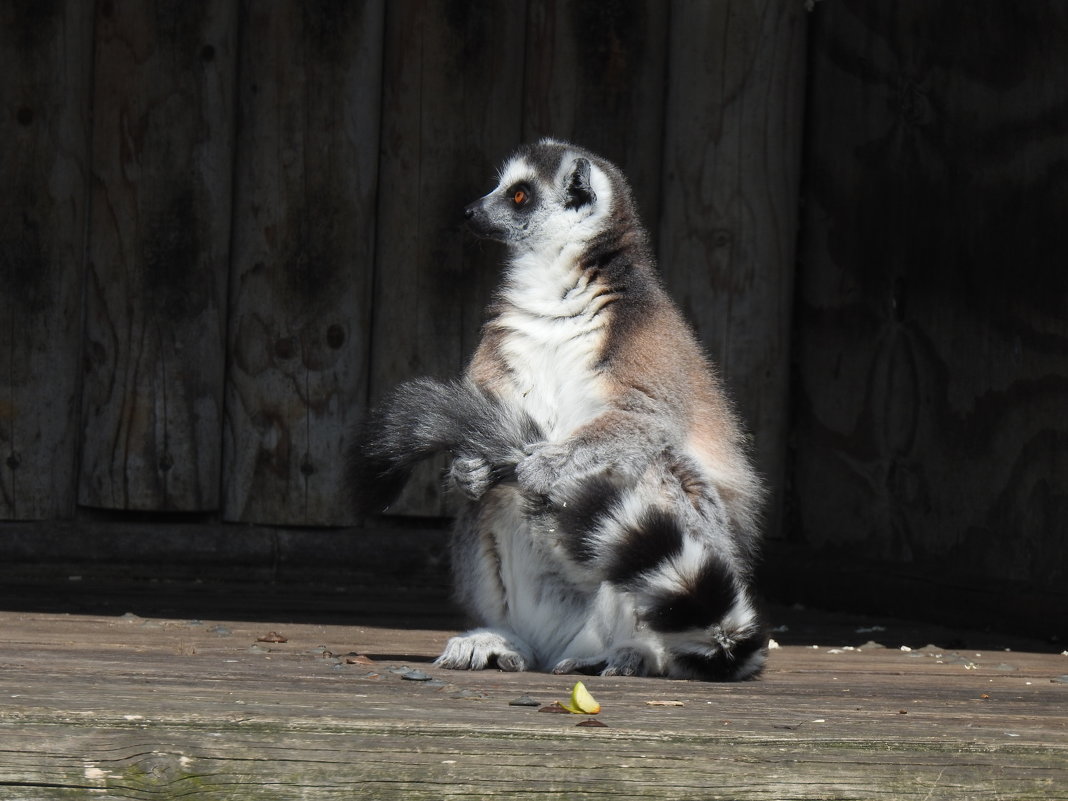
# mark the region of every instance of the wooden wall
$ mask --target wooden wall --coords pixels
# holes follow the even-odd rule
[[[288,525],[351,525],[341,473],[350,428],[369,402],[412,375],[457,375],[474,347],[501,253],[462,232],[461,209],[492,186],[495,167],[519,142],[546,135],[573,139],[619,162],[628,173],[665,262],[664,275],[719,361],[755,431],[761,466],[778,485],[786,442],[785,386],[799,160],[804,12],[793,0],[763,0],[740,8],[725,2],[502,0],[283,1],[129,0],[0,1],[6,67],[3,126],[6,194],[0,233],[9,280],[1,281],[0,402],[0,518],[70,518],[78,508],[203,513],[210,520]],[[396,509],[403,514],[443,514],[433,470],[426,470]]]
[[[668,91],[665,118],[660,260],[666,282],[720,367],[752,433],[755,458],[772,491],[766,511],[766,529],[774,535],[779,531],[779,513],[789,421],[787,411],[795,246],[797,237],[800,150],[805,57],[805,14],[792,2],[711,3],[694,0],[672,19]]]
[[[77,485],[77,448],[82,432],[79,424],[83,295],[90,159],[90,111],[94,19],[89,4],[72,2],[45,8],[35,3],[0,3],[0,101],[3,107],[0,116],[0,287],[0,518],[45,519],[68,516],[73,512]]]
[[[380,2],[249,3],[244,6],[240,24],[232,247],[230,266],[228,345],[223,442],[223,519],[230,521],[323,525],[351,522],[340,480],[348,429],[362,411],[368,390],[374,269],[384,5]]]
[[[797,284],[796,365],[791,534],[810,549],[930,569],[941,574],[1002,578],[1062,591],[1068,572],[1068,241],[1063,230],[1068,194],[1068,7],[1059,2],[1002,3],[997,0],[960,4],[919,0],[896,3],[832,0],[818,3],[811,20],[803,228]]]
[[[107,0],[96,7],[90,209],[85,308],[81,467],[78,502],[86,506],[114,509],[204,511],[218,508],[229,256],[237,2]]]
[[[670,289],[718,362],[753,433],[758,462],[774,488],[768,523],[808,554],[922,570],[1061,587],[1068,557],[1068,255],[1060,221],[1068,202],[1068,12],[1055,0],[1024,3],[931,1],[799,0],[363,0],[97,0],[0,0],[0,171],[0,520],[85,519],[91,510],[195,513],[194,521],[299,526],[352,525],[341,474],[350,427],[368,405],[405,377],[458,374],[474,346],[501,253],[463,234],[460,210],[492,185],[495,166],[517,143],[547,134],[574,139],[619,162],[631,177]],[[413,483],[396,512],[443,515],[432,467]]]

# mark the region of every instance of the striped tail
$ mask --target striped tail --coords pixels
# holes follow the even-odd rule
[[[644,626],[658,635],[665,652],[664,671],[671,677],[719,681],[752,678],[761,672],[766,657],[767,636],[755,610],[749,588],[752,552],[731,530],[729,517],[713,488],[679,480],[683,460],[668,458],[653,467],[636,487],[620,487],[604,476],[591,479],[553,510],[556,542],[565,557],[596,580],[605,580],[631,596]]]

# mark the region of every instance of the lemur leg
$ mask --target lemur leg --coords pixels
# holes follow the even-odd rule
[[[444,668],[477,670],[495,666],[505,671],[522,671],[533,665],[533,650],[505,625],[506,600],[492,543],[479,528],[479,508],[474,504],[466,504],[457,517],[452,534],[452,569],[457,600],[480,627],[451,638],[435,664]]]
[[[555,662],[548,665],[552,672],[559,674],[575,673],[611,676],[636,676],[663,674],[663,655],[655,637],[641,630],[631,596],[603,581],[596,588],[587,606],[584,624],[561,651]]]
[[[649,648],[631,645],[623,645],[614,648],[604,655],[587,658],[570,658],[562,660],[555,665],[552,672],[556,674],[571,674],[575,673],[587,675],[616,676],[646,676],[657,672],[657,659]]]

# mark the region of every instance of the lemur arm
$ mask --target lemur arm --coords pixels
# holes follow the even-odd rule
[[[568,491],[573,483],[596,474],[605,474],[621,485],[632,485],[644,473],[650,462],[680,439],[676,424],[677,414],[649,396],[635,390],[627,393],[620,403],[600,414],[579,428],[563,442],[534,445],[529,456],[519,463],[516,471],[519,484],[527,491],[549,497]]]

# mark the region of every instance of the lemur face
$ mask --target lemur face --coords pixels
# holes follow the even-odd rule
[[[586,238],[577,226],[589,227],[591,233],[610,206],[612,194],[608,177],[586,157],[559,143],[543,141],[518,154],[505,164],[497,188],[465,208],[465,218],[471,231],[480,237],[502,242],[519,249],[541,250],[555,242],[573,242]]]

